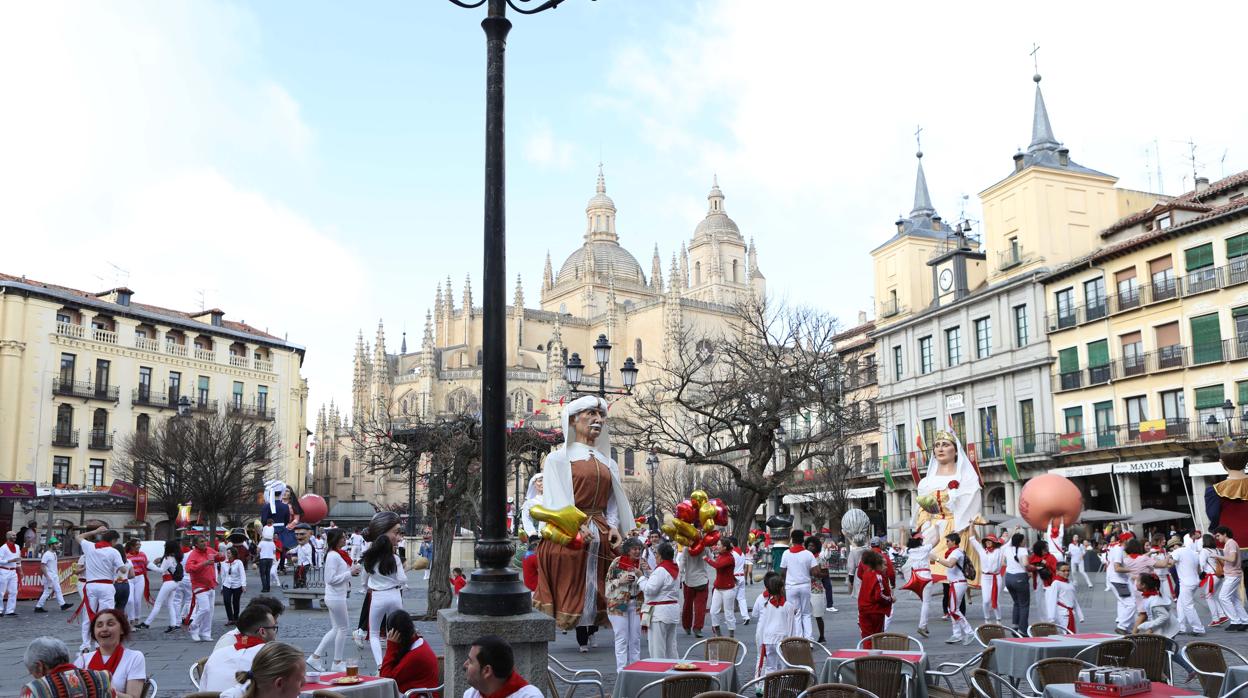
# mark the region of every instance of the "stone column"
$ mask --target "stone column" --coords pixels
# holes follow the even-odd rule
[[[496,635],[508,642],[514,652],[515,668],[531,685],[542,687],[547,685],[548,644],[555,640],[555,622],[550,616],[534,611],[518,616],[503,616],[499,617],[461,614],[456,608],[439,610],[438,627],[445,641],[444,680],[446,687],[442,695],[459,697],[468,688],[462,667],[468,656],[473,641],[484,635]]]
[[[1194,523],[1202,532],[1209,528],[1208,513],[1206,509],[1204,495],[1206,487],[1210,485],[1209,478],[1205,476],[1190,476],[1188,484],[1191,494],[1192,509],[1194,513]],[[1183,477],[1187,476],[1185,471]]]
[[[901,520],[900,515],[900,496],[898,492],[894,491],[889,491],[886,495],[886,520],[888,525]],[[901,541],[901,531],[898,529],[887,529],[886,534],[890,541],[897,542]]]
[[[1021,490],[1018,483],[1008,480],[1005,484],[1005,506],[1006,514],[1012,517],[1018,516],[1018,497]]]
[[[1138,512],[1141,507],[1141,501],[1138,474],[1112,475],[1116,478],[1119,489],[1119,496],[1123,514],[1128,515]]]

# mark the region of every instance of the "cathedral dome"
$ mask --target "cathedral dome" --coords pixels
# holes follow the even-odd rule
[[[696,225],[694,235],[695,239],[701,237],[710,236],[716,233],[726,233],[738,238],[742,237],[738,226],[726,213],[724,207],[724,196],[717,183],[717,176],[713,181],[713,185],[708,195],[708,211],[706,217]]]
[[[590,240],[570,255],[562,265],[556,279],[556,283],[578,279],[578,268],[582,278],[596,274],[605,278],[609,273],[614,275],[616,280],[644,285],[646,281],[641,267],[632,254],[615,242],[603,240]]]

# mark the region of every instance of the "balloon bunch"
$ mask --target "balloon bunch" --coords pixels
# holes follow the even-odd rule
[[[766,534],[765,530],[761,529],[751,529],[748,536],[748,543],[752,546],[759,540],[763,538]]]
[[[577,550],[581,549],[585,542],[583,536],[579,529],[589,517],[572,504],[557,510],[553,510],[538,504],[530,508],[530,516],[535,521],[545,523],[541,530],[541,538]]]
[[[689,498],[677,504],[674,515],[668,514],[661,530],[678,543],[689,548],[689,553],[696,556],[701,554],[708,545],[712,547],[718,543],[721,535],[715,527],[728,525],[728,509],[720,499],[710,499],[703,490],[694,490]]]

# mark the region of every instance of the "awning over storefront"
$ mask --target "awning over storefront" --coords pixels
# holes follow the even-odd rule
[[[854,488],[848,489],[846,493],[846,499],[865,499],[874,497],[879,488],[878,486],[871,486],[873,487]]]
[[[1112,473],[1114,468],[1114,463],[1099,463],[1095,464],[1064,467],[1049,469],[1049,473],[1058,475],[1069,478],[1074,477],[1082,477],[1094,475]]]
[[[1120,462],[1113,465],[1114,474],[1124,474],[1150,472],[1182,468],[1186,463],[1186,459],[1181,457],[1174,458],[1164,458],[1124,462]]]
[[[798,504],[807,503],[813,501],[824,501],[831,500],[834,496],[829,492],[816,492],[804,494],[789,494],[782,497],[783,504]],[[845,499],[865,499],[874,497],[879,488],[877,485],[872,487],[852,488],[846,490]]]
[[[1193,477],[1208,476],[1220,477],[1225,475],[1226,471],[1218,461],[1211,462],[1191,463],[1188,468],[1188,474]]]

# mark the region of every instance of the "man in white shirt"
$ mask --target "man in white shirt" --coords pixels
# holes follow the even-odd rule
[[[709,586],[710,578],[707,564],[701,557],[690,555],[687,547],[679,556],[680,564],[679,569],[681,577],[683,596],[683,604],[681,614],[681,623],[687,634],[691,633],[698,638],[702,638],[702,630],[709,603]]]
[[[267,537],[263,535],[257,546],[257,568],[261,583],[261,593],[269,593],[273,576],[273,569],[276,558],[276,546],[270,533]]]
[[[1116,602],[1116,611],[1115,620],[1116,630],[1121,634],[1129,634],[1132,630],[1136,614],[1136,606],[1127,573],[1118,571],[1118,566],[1125,564],[1125,552],[1117,533],[1112,533],[1109,538],[1109,546],[1106,556],[1107,565],[1106,572],[1106,582],[1115,594]]]
[[[1200,556],[1198,550],[1187,545],[1174,545],[1171,554],[1174,561],[1179,581],[1179,591],[1175,611],[1178,618],[1179,632],[1187,632],[1189,628],[1194,635],[1205,635],[1205,629],[1196,611],[1196,593],[1200,585]]]
[[[1080,573],[1090,590],[1093,586],[1086,572],[1084,561],[1086,550],[1083,542],[1079,536],[1074,534],[1066,551],[1066,557],[1071,565],[1071,584],[1075,583],[1074,574]]]
[[[786,599],[795,605],[797,616],[794,634],[814,640],[813,625],[813,611],[811,603],[811,592],[812,570],[818,566],[817,557],[803,546],[805,536],[802,530],[794,529],[790,536],[791,547],[783,553],[780,564],[781,574],[784,578]]]
[[[21,551],[16,542],[17,535],[16,531],[7,531],[5,544],[0,545],[0,594],[5,597],[4,616],[16,616],[16,604],[18,592],[18,575],[21,557]]]
[[[55,595],[56,599],[62,610],[69,609],[73,605],[65,601],[59,578],[59,567],[58,563],[59,541],[54,537],[49,539],[48,547],[41,557],[41,571],[43,586],[43,591],[33,610],[37,613],[46,612],[43,607],[49,597]]]
[[[126,564],[117,550],[113,547],[120,536],[118,532],[110,530],[102,525],[95,530],[78,535],[78,540],[82,553],[79,563],[85,568],[81,579],[83,596],[79,609],[74,614],[81,613],[82,649],[89,649],[91,645],[90,625],[100,610],[114,608],[115,589],[113,585],[119,571]]]
[[[237,625],[239,634],[234,643],[215,649],[205,664],[200,682],[200,690],[210,692],[221,692],[239,685],[234,676],[236,672],[250,670],[255,656],[266,642],[276,640],[278,625],[271,613],[263,605],[249,605],[240,615]]]
[[[471,686],[463,693],[463,698],[481,698],[486,695],[495,698],[542,698],[543,694],[538,688],[529,684],[515,669],[512,649],[505,641],[496,636],[484,636],[473,642],[463,668],[466,682]]]
[[[734,578],[736,583],[735,598],[737,608],[741,616],[741,622],[747,626],[750,621],[750,610],[745,599],[745,580],[748,558],[739,547],[735,538],[732,539],[732,550],[734,561]]]
[[[359,560],[363,552],[364,543],[364,539],[359,529],[356,529],[354,533],[350,536],[349,542],[350,550],[350,554],[353,560]]]

